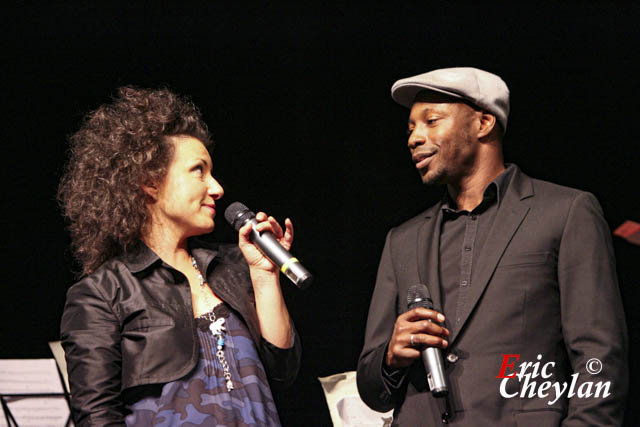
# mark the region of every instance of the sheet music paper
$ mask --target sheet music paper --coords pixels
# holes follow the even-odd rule
[[[60,396],[50,397],[5,397],[8,406],[20,427],[63,427],[69,415],[69,409],[66,401],[54,359],[0,359],[0,394],[24,394],[47,393],[60,393]],[[7,426],[4,412],[0,407],[0,427]]]
[[[48,344],[53,355],[59,370],[62,375],[67,392],[70,390],[66,361],[64,351],[60,341],[53,341],[48,343]]]
[[[386,427],[391,425],[393,413],[393,410],[383,413],[374,411],[367,406],[361,399],[357,390],[355,371],[350,371],[318,378],[322,386],[329,409],[332,422],[334,427]]]

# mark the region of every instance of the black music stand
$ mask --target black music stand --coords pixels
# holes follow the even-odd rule
[[[12,401],[24,399],[56,397],[64,397],[69,409],[69,414],[64,425],[66,427],[73,426],[70,402],[70,396],[62,373],[58,364],[55,364],[62,391],[58,392],[16,392],[12,391],[6,392],[0,388],[0,405],[2,408],[6,422],[8,427],[20,427],[16,419],[9,406]],[[5,360],[6,363],[23,364],[33,363],[38,364],[43,362],[39,359],[17,359],[13,360]]]

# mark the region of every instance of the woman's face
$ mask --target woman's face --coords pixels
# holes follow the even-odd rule
[[[174,147],[174,154],[164,182],[157,188],[156,202],[151,206],[154,224],[164,228],[163,233],[170,232],[180,239],[211,232],[214,228],[215,202],[223,196],[224,190],[211,174],[212,166],[212,160],[206,148],[198,139],[187,136],[170,137]]]

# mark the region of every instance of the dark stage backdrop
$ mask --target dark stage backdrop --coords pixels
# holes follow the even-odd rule
[[[370,3],[354,3],[350,6],[291,5],[208,2],[182,2],[160,8],[155,3],[67,2],[44,7],[31,2],[3,9],[3,111],[2,271],[0,357],[50,357],[46,342],[56,339],[67,287],[74,281],[69,242],[54,196],[64,162],[67,136],[77,129],[83,114],[109,99],[119,85],[133,84],[145,87],[167,86],[191,97],[200,108],[215,137],[214,173],[226,190],[221,210],[238,199],[256,210],[264,210],[280,218],[291,217],[296,227],[295,254],[318,276],[313,288],[300,292],[283,279],[286,300],[302,338],[304,349],[302,371],[292,390],[277,396],[284,425],[328,425],[331,421],[317,377],[354,369],[363,339],[364,327],[378,262],[387,230],[430,206],[442,191],[423,187],[407,153],[405,132],[407,111],[390,100],[390,85],[397,79],[446,66],[476,66],[502,75],[512,92],[512,111],[505,145],[506,157],[532,176],[594,192],[600,201],[612,230],[626,219],[640,220],[638,189],[639,88],[640,7],[608,3],[517,6],[424,2],[416,3],[394,2],[390,7],[375,7]],[[640,271],[640,248],[615,238],[618,270],[630,332],[632,397],[638,384],[637,302]],[[236,238],[220,215],[212,238],[231,241]],[[640,423],[637,397],[631,398],[627,425]]]

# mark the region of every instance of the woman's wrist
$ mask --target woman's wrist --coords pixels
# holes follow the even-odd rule
[[[274,265],[273,269],[266,270],[262,268],[256,267],[250,267],[249,270],[252,283],[254,288],[259,287],[261,288],[265,286],[269,287],[272,286],[279,286],[279,270]]]

